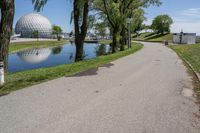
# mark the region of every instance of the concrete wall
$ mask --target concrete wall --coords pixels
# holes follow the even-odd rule
[[[182,44],[196,44],[196,34],[194,33],[183,33],[182,38]],[[177,34],[173,34],[173,43],[175,43],[179,44],[180,42],[180,35],[182,34],[179,33],[175,33]]]

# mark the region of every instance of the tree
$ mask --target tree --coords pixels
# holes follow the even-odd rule
[[[89,14],[88,16],[89,12],[89,0],[74,0],[73,9],[74,14],[73,15],[75,30],[75,40],[76,50],[76,54],[75,61],[79,61],[83,60],[83,56],[84,52],[83,49],[83,45],[87,32],[89,21],[88,23]]]
[[[165,32],[168,33],[170,32],[170,26],[172,25],[173,21],[171,17],[167,15],[160,15],[156,17],[155,17],[153,21],[151,26],[154,31],[155,32],[159,34],[159,33],[164,34]]]
[[[33,31],[32,34],[32,38],[37,38],[38,41],[39,37],[39,31],[37,30],[35,31]]]
[[[138,11],[137,9],[133,15],[134,20],[133,18],[133,20],[131,29],[132,33],[136,33],[138,35],[140,31],[144,30],[145,29],[145,25],[143,23],[146,19],[144,15],[144,13],[145,13],[143,9],[138,9]]]
[[[76,50],[76,54],[75,61],[79,61],[83,60],[83,46],[84,42],[87,32],[89,21],[88,22],[89,16],[89,5],[92,0],[73,0],[73,8],[72,17],[74,22],[75,40]],[[40,11],[40,9],[44,7],[48,0],[32,0],[33,4],[34,4],[34,8],[36,11]]]
[[[55,34],[59,42],[60,40],[59,34],[63,33],[62,32],[62,30],[60,26],[54,25],[53,26],[53,34]]]
[[[4,68],[6,72],[7,70],[8,54],[10,41],[10,37],[12,33],[12,28],[14,15],[14,11],[15,7],[14,4],[14,0],[1,0],[0,3],[0,11],[1,15],[0,16],[1,16],[0,27],[0,58],[3,59],[4,63]]]
[[[73,34],[73,30],[69,33],[69,37],[73,37],[74,33]]]
[[[106,28],[107,28],[105,23],[103,22],[99,22],[95,24],[95,29],[97,32],[97,34],[103,38],[104,38],[104,37],[106,34]]]
[[[118,47],[119,45],[120,47],[120,49],[123,50],[126,43],[127,37],[127,18],[131,18],[133,14],[134,14],[136,10],[143,7],[147,7],[153,4],[159,5],[160,4],[159,0],[95,0],[94,6],[95,5],[96,7],[94,8],[100,12],[100,13],[105,15],[108,21],[111,28],[112,36],[113,40],[112,41],[112,51],[113,53],[117,51]]]
[[[120,42],[120,37],[121,25],[123,22],[125,18],[124,17],[120,15],[119,10],[119,1],[113,0],[95,0],[95,4],[94,2],[95,7],[94,8],[98,11],[99,11],[101,15],[106,17],[106,18],[109,23],[109,25],[111,29],[111,31],[110,31],[112,35],[112,53],[115,53],[118,49],[118,47],[120,43],[119,40]]]
[[[120,16],[123,16],[124,20],[122,24],[122,29],[120,34],[121,36],[121,41],[120,50],[124,50],[124,45],[128,44],[127,43],[127,32],[128,32],[127,18],[133,18],[132,21],[132,25],[135,25],[135,31],[142,30],[144,26],[142,23],[144,20],[145,19],[144,14],[144,9],[142,8],[146,8],[150,6],[151,5],[155,5],[159,6],[161,4],[160,0],[119,0],[120,6],[119,10]]]

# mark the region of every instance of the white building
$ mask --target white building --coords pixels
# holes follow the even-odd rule
[[[174,33],[173,36],[173,43],[180,44],[196,44],[196,33],[186,33],[180,32],[182,33]]]

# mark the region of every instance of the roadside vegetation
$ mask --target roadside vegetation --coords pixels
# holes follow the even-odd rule
[[[17,52],[23,50],[34,48],[49,47],[57,46],[65,44],[69,42],[68,40],[63,40],[59,41],[37,41],[25,42],[21,42],[11,43],[9,47],[9,53],[12,53]]]
[[[103,44],[108,44],[112,43],[112,40],[102,40],[98,43]]]
[[[138,35],[134,34],[132,35],[133,39],[133,40],[138,41],[144,41],[153,42],[157,42],[170,41],[168,42],[172,41],[172,34],[168,33],[164,34],[157,34],[153,32],[145,32],[147,33],[142,33],[137,36]]]
[[[195,44],[193,45],[171,45],[170,48],[171,48],[184,60],[185,60],[190,63],[196,72],[200,73],[200,51],[199,53],[200,49],[200,44]],[[200,85],[199,83],[198,92],[200,95]]]
[[[100,56],[94,59],[77,62],[70,64],[62,65],[54,67],[45,68],[34,70],[25,71],[21,72],[6,74],[6,83],[0,89],[0,95],[4,95],[16,90],[33,85],[38,84],[42,82],[48,81],[54,79],[65,76],[70,76],[87,70],[93,68],[98,67],[101,65],[106,64],[112,61],[116,60],[120,58],[134,53],[142,48],[143,46],[144,45],[140,44],[133,43],[131,49],[116,53],[102,56]]]
[[[138,31],[135,31],[132,37],[133,37],[133,40],[140,41],[157,42],[169,41],[170,43],[172,40],[172,34],[170,34],[170,27],[173,23],[173,21],[171,17],[165,14],[163,15],[159,15],[154,18],[151,25],[141,25]],[[141,31],[145,31],[144,30],[147,32],[144,33],[140,33]],[[152,32],[148,32],[146,31],[150,31]]]

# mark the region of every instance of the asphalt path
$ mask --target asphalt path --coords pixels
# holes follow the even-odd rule
[[[199,106],[196,104],[197,100],[193,91],[192,78],[187,72],[187,69],[177,55],[170,49],[158,43],[144,43],[144,48],[136,53],[122,58],[103,66],[86,71],[71,77],[64,77],[17,91],[5,96],[0,97],[0,132],[3,133],[200,133]]]

